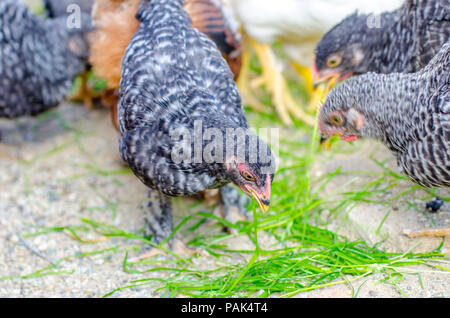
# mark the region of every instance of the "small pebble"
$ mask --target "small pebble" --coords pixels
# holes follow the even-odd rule
[[[444,201],[441,198],[437,197],[436,198],[436,199],[427,203],[426,206],[426,210],[430,212],[434,213],[438,212],[443,205],[444,205]]]

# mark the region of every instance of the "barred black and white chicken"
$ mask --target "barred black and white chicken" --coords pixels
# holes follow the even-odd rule
[[[371,72],[387,74],[395,72],[404,73],[417,72],[428,64],[446,42],[450,40],[450,0],[406,0],[402,7],[392,12],[386,12],[380,15],[354,14],[346,18],[327,33],[318,44],[315,50],[315,78],[317,82],[335,77],[341,80],[351,76]]]
[[[283,69],[283,64],[270,46],[275,42],[279,43],[286,54],[287,59],[304,81],[307,89],[311,94],[311,99],[307,110],[315,111],[318,103],[324,93],[323,88],[314,89],[310,69],[314,60],[314,47],[320,39],[331,27],[356,10],[366,13],[374,12],[378,13],[398,8],[401,4],[402,0],[291,0],[222,0],[222,2],[229,2],[248,36],[248,47],[253,47],[262,66],[262,80],[251,81],[248,70],[250,61],[250,53],[248,49],[243,52],[243,69],[238,84],[244,99],[251,106],[260,111],[265,111],[267,107],[259,103],[252,93],[254,86],[263,84],[273,99],[273,103],[280,118],[286,125],[291,125],[293,117],[312,126],[315,121],[296,100],[290,93]]]
[[[103,104],[109,108],[114,125],[118,129],[117,111],[118,95],[120,84],[122,59],[126,48],[139,26],[136,16],[140,0],[95,0],[92,15],[96,30],[90,35],[90,60],[97,75],[107,82],[107,90],[103,93],[102,100]],[[234,28],[234,22],[231,17],[227,15],[220,3],[215,0],[184,0],[184,7],[192,21],[192,26],[205,34],[215,42],[227,62],[236,79],[241,71],[241,35],[238,30]]]
[[[71,19],[76,15],[82,13],[87,16],[91,16],[93,8],[94,0],[44,0],[45,9],[48,17],[52,19],[66,17],[66,19]],[[86,70],[80,74],[81,78],[81,83],[77,91],[68,96],[68,99],[72,101],[81,101],[87,109],[92,109],[94,106],[94,99],[101,96],[97,93],[95,93],[93,89],[89,87],[88,83],[89,81],[89,73],[92,65],[88,64],[86,66]],[[90,48],[91,47],[86,47],[89,51],[85,54],[90,54]]]
[[[127,48],[123,59],[118,112],[121,136],[120,143],[120,153],[135,174],[150,190],[150,203],[145,215],[146,234],[152,235],[154,243],[159,243],[166,239],[173,229],[170,197],[195,195],[205,190],[220,188],[220,196],[226,208],[238,197],[229,184],[234,183],[250,196],[254,197],[263,210],[267,210],[270,203],[271,184],[274,174],[274,159],[268,146],[250,131],[232,73],[217,47],[207,36],[191,26],[192,22],[183,6],[185,0],[141,0],[138,13],[139,28]],[[237,132],[237,141],[231,132]]]
[[[399,170],[406,174],[412,181],[425,187],[433,187],[450,188],[450,42],[443,46],[439,52],[424,69],[415,73],[395,73],[386,75],[382,74],[369,73],[349,79],[331,91],[326,101],[319,111],[319,125],[323,136],[327,137],[338,134],[347,141],[352,141],[361,137],[372,138],[380,141],[386,145],[397,159]]]
[[[80,14],[79,26],[72,28],[68,25],[66,17],[44,20],[37,17],[20,1],[14,0],[0,1],[0,117],[13,118],[26,115],[36,115],[48,109],[57,106],[69,94],[74,78],[84,70],[88,57],[88,44],[85,36],[92,28],[89,15]]]

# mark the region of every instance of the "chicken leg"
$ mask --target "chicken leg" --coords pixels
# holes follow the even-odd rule
[[[173,231],[173,223],[171,209],[171,198],[155,190],[149,190],[149,202],[146,207],[144,216],[145,230],[145,236],[152,236],[152,243],[159,244],[168,238]],[[215,201],[222,217],[228,221],[234,223],[240,220],[251,220],[252,217],[246,209],[246,205],[251,201],[249,197],[245,195],[230,185],[225,185],[217,191],[209,191],[205,201]],[[167,248],[174,252],[175,254],[191,256],[195,254],[203,254],[203,251],[197,248],[195,249],[188,247],[178,238],[172,237],[167,243]],[[133,262],[153,257],[163,253],[159,249],[151,247],[149,250],[141,254],[131,260]],[[233,229],[226,228],[226,230],[233,234]]]
[[[237,81],[237,85],[242,97],[244,105],[247,105],[254,109],[255,111],[265,113],[269,113],[270,109],[266,106],[261,103],[253,94],[249,84],[250,82],[250,62],[251,56],[250,49],[246,44],[243,51],[242,56],[242,65],[241,69],[240,74]]]
[[[144,212],[144,233],[145,237],[152,236],[152,243],[158,245],[168,238],[173,231],[172,205],[171,198],[156,190],[149,189],[148,192],[149,201]],[[148,247],[146,251],[131,260],[133,262],[134,262],[149,258],[163,253],[160,249],[153,247]],[[168,248],[177,254],[185,254],[184,244],[178,244],[173,237],[168,240]],[[175,246],[178,250],[174,250]]]
[[[94,104],[93,100],[100,97],[102,95],[93,91],[93,89],[89,87],[88,82],[88,71],[84,72],[80,75],[81,79],[81,83],[79,88],[78,91],[68,96],[68,100],[73,101],[79,101],[83,102],[84,106],[88,109],[90,110],[94,108]]]
[[[145,237],[152,236],[152,243],[158,245],[165,241],[172,234],[174,229],[173,225],[172,208],[172,198],[156,190],[149,189],[148,193],[149,201],[144,212],[144,233]],[[204,254],[200,249],[187,247],[181,240],[175,237],[171,237],[168,241],[165,247],[176,254],[190,257],[196,254]],[[144,252],[131,260],[131,262],[135,262],[153,257],[165,253],[161,250],[152,246],[147,248]]]
[[[286,79],[284,77],[277,64],[276,57],[269,45],[263,45],[250,38],[249,41],[251,45],[254,49],[263,67],[263,81],[266,85],[269,92],[272,96],[276,110],[283,122],[287,125],[291,126],[293,122],[292,123],[291,115],[295,118],[313,127],[315,121],[312,117],[305,113],[299,105],[297,105],[289,91]]]

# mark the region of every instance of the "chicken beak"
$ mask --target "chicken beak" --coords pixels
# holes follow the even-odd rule
[[[324,137],[326,136],[321,135],[320,140],[320,146],[324,146],[326,150],[330,150],[328,149],[330,148],[332,143],[329,137]]]
[[[252,191],[253,197],[258,203],[262,211],[265,213],[270,209],[270,200],[263,198],[260,197],[253,192]]]
[[[320,86],[324,85],[325,87],[326,94],[327,94],[338,80],[340,78],[340,74],[339,73],[335,73],[323,77],[314,79],[313,85],[315,89]]]
[[[264,213],[266,213],[270,208],[270,194],[268,199],[266,194],[260,194],[256,193],[254,189],[251,188],[246,186],[246,188],[251,194],[254,200],[256,200],[259,206]]]
[[[256,198],[257,203],[258,201],[259,206],[264,213],[266,213],[270,208],[270,200],[258,198]]]

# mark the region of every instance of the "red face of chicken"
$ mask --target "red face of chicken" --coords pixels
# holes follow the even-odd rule
[[[359,111],[354,108],[350,108],[346,110],[336,110],[328,111],[322,107],[319,111],[319,128],[321,132],[321,136],[322,142],[332,136],[339,135],[340,138],[348,142],[356,141],[361,135],[361,131],[364,126],[364,116]]]
[[[270,208],[271,186],[273,178],[273,174],[267,173],[261,173],[261,168],[255,164],[233,162],[228,164],[227,165],[227,169],[234,183],[240,187],[242,191],[252,198],[255,199],[263,212],[267,212]]]

